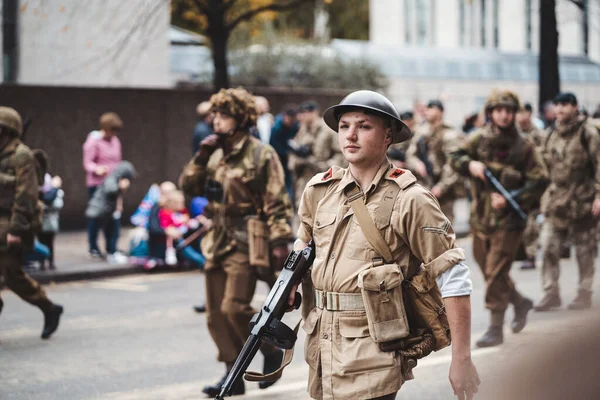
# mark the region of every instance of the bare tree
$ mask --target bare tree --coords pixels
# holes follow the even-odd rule
[[[173,0],[174,8],[177,8],[179,13],[197,16],[196,30],[208,37],[211,43],[214,72],[214,90],[229,87],[228,63],[227,55],[228,41],[232,31],[242,22],[250,20],[260,14],[269,11],[281,12],[291,10],[305,3],[311,2],[313,0],[275,0],[267,1],[229,0]]]

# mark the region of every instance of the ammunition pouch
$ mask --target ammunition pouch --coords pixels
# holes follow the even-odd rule
[[[363,301],[368,322],[370,336],[376,343],[380,343],[400,339],[410,335],[409,326],[405,309],[402,288],[403,276],[398,264],[385,264],[380,266],[372,267],[360,273],[358,277],[358,285],[361,290]]]
[[[248,245],[249,261],[250,265],[256,268],[259,279],[268,282],[273,280],[274,274],[274,270],[270,258],[269,233],[269,229],[267,224],[256,216],[252,216],[247,218]]]

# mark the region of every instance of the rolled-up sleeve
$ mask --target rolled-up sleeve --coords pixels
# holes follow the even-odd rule
[[[472,282],[470,278],[470,268],[465,263],[461,262],[447,270],[437,277],[436,281],[440,289],[443,298],[452,297],[467,296],[471,295],[473,288]]]

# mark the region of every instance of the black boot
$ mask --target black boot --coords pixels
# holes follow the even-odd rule
[[[527,320],[527,315],[530,310],[533,309],[533,302],[529,299],[525,299],[518,307],[515,307],[515,315],[511,325],[512,331],[513,333],[517,333],[521,332],[524,328],[526,324]]]
[[[536,267],[535,263],[535,259],[528,259],[524,261],[523,261],[520,267],[521,270],[528,270],[535,269]]]
[[[63,307],[59,305],[55,305],[48,311],[44,312],[44,327],[41,336],[42,339],[47,339],[57,330],[59,323],[61,314],[63,313]]]
[[[561,300],[559,296],[558,295],[552,294],[547,293],[539,303],[534,307],[535,311],[541,312],[546,311],[547,311],[553,308],[560,307],[561,305]]]
[[[591,308],[591,302],[592,292],[583,290],[579,290],[577,295],[575,299],[568,305],[568,309],[573,310],[580,310],[587,309]]]
[[[275,351],[275,352],[265,356],[263,370],[263,374],[269,374],[274,372],[281,367],[283,361],[283,357],[284,353],[282,350]],[[263,381],[259,381],[259,389],[265,389],[273,385],[276,381],[271,382]]]
[[[499,326],[491,325],[483,336],[476,342],[476,346],[482,348],[487,347],[491,347],[499,345],[503,343],[503,327]]]
[[[220,381],[213,385],[208,385],[204,387],[202,391],[210,398],[215,398],[220,393],[221,389],[227,378],[228,372],[226,372],[224,376],[220,380]],[[245,394],[245,387],[244,382],[242,377],[235,383],[233,391],[232,396]]]
[[[196,305],[194,306],[193,307],[194,311],[198,313],[202,313],[206,312],[206,305]]]

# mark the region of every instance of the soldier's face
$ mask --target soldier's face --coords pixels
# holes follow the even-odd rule
[[[229,134],[234,132],[237,126],[236,121],[233,117],[230,116],[217,111],[214,113],[213,128],[215,133],[223,135]]]
[[[338,141],[345,158],[350,164],[359,165],[370,165],[381,161],[385,156],[388,146],[391,142],[391,132],[383,118],[361,112],[349,112],[342,115],[339,121],[338,128]]]
[[[507,107],[495,107],[491,112],[491,118],[492,122],[500,128],[504,129],[510,127],[514,123],[515,117],[515,112],[511,109]]]
[[[524,110],[517,113],[516,119],[517,117],[517,123],[520,125],[524,125],[522,124],[528,125],[531,121],[531,113],[528,111]]]
[[[442,112],[439,108],[435,107],[427,107],[425,111],[425,117],[428,123],[434,123],[438,121],[442,118]]]
[[[554,108],[555,113],[556,121],[560,123],[568,121],[576,117],[578,108],[572,104],[562,103],[557,103]]]

